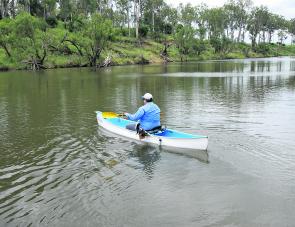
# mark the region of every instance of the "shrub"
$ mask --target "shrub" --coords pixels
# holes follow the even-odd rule
[[[199,55],[206,50],[206,46],[204,41],[197,40],[194,42],[192,47],[194,52],[198,54],[196,55]]]
[[[270,45],[265,43],[261,43],[256,46],[254,51],[258,53],[264,54],[264,55],[268,53],[270,50]]]
[[[56,17],[54,16],[49,16],[46,18],[46,22],[50,27],[54,28],[58,25],[58,21]]]
[[[147,26],[143,24],[139,27],[139,36],[144,38],[145,37],[147,36],[149,30],[148,26]]]
[[[173,28],[173,26],[172,25],[168,23],[164,23],[162,26],[162,30],[164,34],[172,34]]]

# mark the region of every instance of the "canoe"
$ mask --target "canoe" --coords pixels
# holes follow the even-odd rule
[[[145,144],[150,144],[159,146],[170,149],[181,149],[200,150],[204,151],[207,150],[208,144],[208,137],[201,135],[194,135],[177,131],[176,130],[166,129],[154,134],[150,134],[143,139],[140,139],[137,133],[134,131],[129,130],[125,128],[127,124],[135,123],[132,121],[128,120],[118,117],[104,118],[102,112],[96,110],[97,120],[98,124],[103,128],[113,133]]]
[[[196,135],[180,132],[175,130],[167,129],[154,134],[150,134],[143,139],[139,139],[138,134],[134,131],[126,129],[126,125],[134,123],[133,121],[128,120],[118,117],[104,118],[102,112],[96,110],[97,120],[98,124],[103,128],[111,132],[133,140],[138,141],[142,143],[158,145],[159,146],[169,148],[189,149],[196,150],[207,150],[208,144],[208,137],[201,135]]]

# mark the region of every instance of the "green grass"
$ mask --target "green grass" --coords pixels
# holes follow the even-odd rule
[[[48,68],[53,68],[70,67],[75,67],[79,66],[84,65],[87,63],[87,59],[81,57],[77,55],[49,55],[47,59],[46,58],[46,62],[45,66]]]

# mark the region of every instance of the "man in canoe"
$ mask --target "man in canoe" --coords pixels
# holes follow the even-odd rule
[[[139,122],[136,124],[130,124],[125,127],[128,129],[134,131],[138,130],[139,127],[144,130],[147,131],[151,131],[156,130],[161,128],[160,117],[160,109],[153,101],[153,97],[150,93],[146,93],[142,98],[143,99],[144,105],[139,108],[136,113],[132,114],[128,113],[124,113],[124,114],[128,120]]]

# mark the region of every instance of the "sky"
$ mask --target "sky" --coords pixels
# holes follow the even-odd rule
[[[279,14],[283,16],[287,19],[295,18],[295,0],[252,0],[255,6],[258,6],[262,5],[266,6],[274,13],[275,13]],[[185,3],[190,3],[193,5],[197,5],[203,2],[207,4],[210,8],[211,7],[221,6],[226,2],[228,1],[224,0],[176,0],[164,0],[170,5],[176,6],[180,3],[187,4]]]

